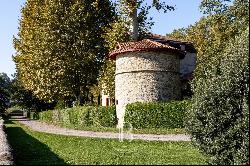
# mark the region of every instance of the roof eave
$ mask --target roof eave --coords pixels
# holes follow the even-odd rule
[[[130,52],[148,52],[152,51],[157,52],[168,52],[176,54],[180,56],[180,59],[183,59],[185,56],[186,52],[184,51],[179,50],[175,49],[167,48],[139,48],[135,49],[128,49],[124,50],[114,51],[110,53],[108,58],[114,60],[115,60],[118,55],[121,54],[127,53]]]

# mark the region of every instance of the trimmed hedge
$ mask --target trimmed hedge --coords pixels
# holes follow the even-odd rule
[[[139,129],[148,128],[166,128],[170,129],[175,128],[184,128],[184,124],[183,123],[185,115],[187,108],[190,103],[190,101],[186,100],[182,101],[173,101],[166,103],[144,103],[138,102],[130,104],[129,103],[126,107],[125,121],[125,125],[130,124],[135,128]]]
[[[117,123],[117,121],[115,107],[104,107],[86,106],[82,106],[80,107],[76,107],[64,109],[52,110],[41,112],[40,111],[39,116],[35,116],[40,119],[39,120],[48,122],[58,124],[65,126],[84,127],[90,126],[99,127],[115,127]]]

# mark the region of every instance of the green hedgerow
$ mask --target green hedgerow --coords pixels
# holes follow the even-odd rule
[[[50,122],[57,124],[60,124],[64,126],[71,126],[80,127],[78,126],[85,127],[89,126],[102,127],[115,127],[117,123],[117,121],[115,107],[105,107],[85,106],[79,106],[81,107],[76,107],[64,109],[59,109],[46,111],[39,113],[39,119],[43,121]]]
[[[126,109],[125,120],[125,124],[130,124],[135,128],[139,129],[148,128],[165,128],[169,129],[174,128],[182,128],[184,127],[183,123],[185,115],[185,113],[190,102],[188,101],[170,101],[172,102],[164,103],[142,103],[138,102],[126,105]]]

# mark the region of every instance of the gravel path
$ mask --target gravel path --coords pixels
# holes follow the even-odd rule
[[[73,129],[63,128],[53,125],[40,122],[32,120],[30,120],[22,118],[16,118],[12,120],[15,120],[20,122],[20,123],[25,125],[32,129],[32,130],[40,132],[56,134],[71,136],[91,137],[94,138],[108,138],[119,139],[121,136],[121,134],[112,132],[99,132],[87,131],[77,130]],[[131,139],[129,140],[136,139],[152,141],[190,141],[190,136],[183,134],[174,134],[164,135],[144,134],[125,134],[124,132],[123,137],[125,139]]]

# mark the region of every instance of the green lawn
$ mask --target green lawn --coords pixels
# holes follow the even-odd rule
[[[17,165],[32,165],[73,164],[147,164],[172,164],[176,165],[199,164],[206,164],[205,159],[191,144],[190,142],[160,142],[154,141],[154,142],[134,140],[132,142],[126,141],[120,142],[114,139],[98,139],[68,136],[64,136],[34,132],[16,122],[6,121],[6,129],[9,141],[13,149]]]

